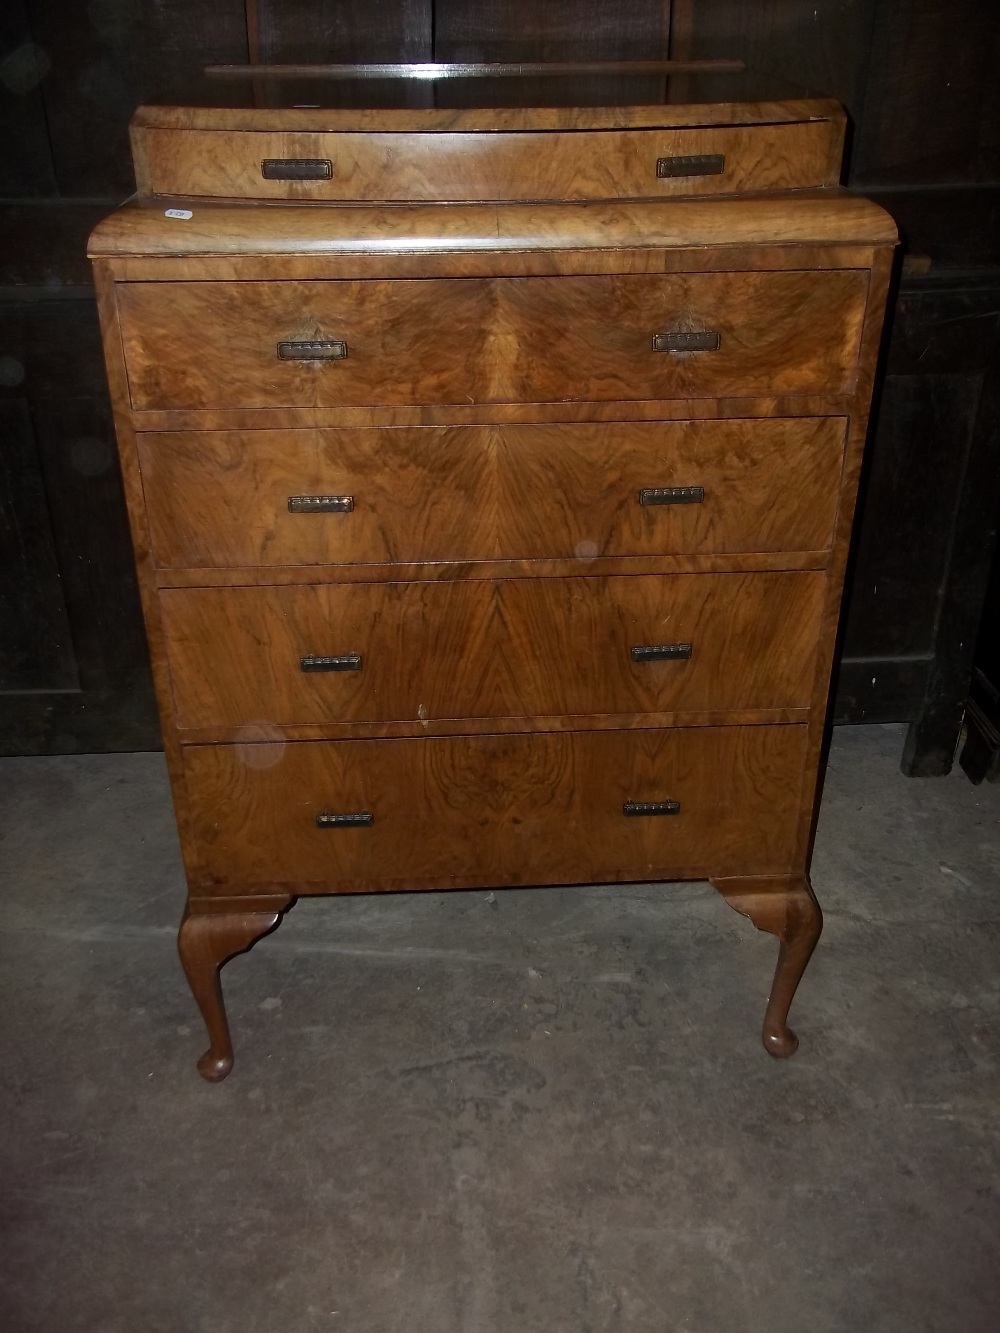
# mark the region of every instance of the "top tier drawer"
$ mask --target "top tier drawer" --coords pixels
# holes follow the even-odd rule
[[[618,276],[376,281],[174,282],[119,284],[117,296],[132,405],[138,410],[367,406],[630,399],[842,392],[852,389],[867,291],[867,273],[861,269]]]
[[[699,125],[689,109],[689,124],[599,127],[600,114],[580,112],[580,127],[540,128],[466,129],[458,116],[453,127],[443,130],[441,113],[427,113],[426,126],[410,112],[405,128],[392,127],[389,112],[369,129],[301,128],[313,118],[289,113],[270,127],[260,123],[265,113],[258,113],[254,129],[228,127],[222,111],[220,124],[182,127],[137,121],[131,130],[140,194],[308,201],[487,201],[664,198],[818,187],[838,183],[844,120],[826,104],[818,102],[816,115],[787,108],[770,123],[753,123],[760,109],[735,106],[732,124]]]

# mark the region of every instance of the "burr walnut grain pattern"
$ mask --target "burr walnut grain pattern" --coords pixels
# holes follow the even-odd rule
[[[273,724],[414,720],[572,714],[738,710],[804,707],[809,703],[826,578],[821,572],[498,580],[165,590],[161,597],[178,726],[203,730],[266,722]],[[361,655],[361,670],[302,671],[302,657]],[[632,647],[692,644],[691,658],[634,661]]]
[[[821,247],[804,253],[800,267],[837,267],[842,261],[835,246],[849,251],[896,239],[892,221],[879,207],[840,188],[781,195],[730,196],[707,199],[494,205],[474,204],[363,207],[344,204],[329,210],[271,203],[266,207],[226,200],[132,200],[100,223],[88,241],[91,258],[114,255],[127,276],[139,268],[162,278],[171,275],[156,267],[162,258],[182,258],[188,276],[233,278],[271,276],[274,256],[282,256],[285,277],[326,276],[302,271],[304,264],[352,260],[379,269],[378,276],[435,276],[469,276],[472,263],[492,273],[519,262],[527,271],[597,271],[662,270],[672,252],[682,251],[681,267],[716,266],[743,246],[766,247],[731,267],[790,267],[781,245]],[[188,219],[167,218],[166,205],[173,201],[192,214]],[[217,269],[224,258],[241,266],[221,273],[209,271],[213,257]],[[425,272],[407,272],[420,263]]]
[[[842,127],[828,119],[781,124],[687,128],[506,132],[344,132],[190,130],[183,135],[151,128],[142,131],[143,171],[140,183],[143,194],[309,201],[419,201],[657,198],[823,186],[837,184]],[[263,160],[308,159],[329,163],[329,178],[316,180],[276,180],[263,177]],[[725,163],[719,173],[658,177],[657,162],[661,157],[720,155]]]
[[[199,891],[203,893],[273,893],[278,884],[303,893],[516,884],[540,884],[786,873],[792,868],[794,817],[800,797],[807,728],[793,725],[451,738],[186,747],[184,774],[194,802]],[[629,819],[623,812],[625,801],[680,801],[679,815]],[[369,828],[317,828],[317,813],[372,813]]]
[[[119,289],[119,309],[132,404],[135,409],[313,406],[692,397],[726,394],[838,392],[853,383],[867,287],[864,270],[820,272],[711,273],[573,278],[521,278],[379,282],[127,283]],[[279,341],[341,339],[349,348],[346,360],[285,362],[276,356]],[[718,351],[654,352],[654,333],[717,331]]]
[[[139,437],[139,455],[154,557],[161,569],[522,559],[567,559],[666,554],[823,551],[832,539],[846,422],[832,418],[570,424],[281,431],[146,433]],[[348,512],[289,513],[288,498],[303,495],[349,495],[354,508]],[[696,504],[641,505],[643,487],[703,487],[704,499]]]

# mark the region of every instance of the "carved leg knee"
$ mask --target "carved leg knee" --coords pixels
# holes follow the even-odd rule
[[[795,1053],[799,1041],[787,1024],[788,1012],[797,988],[822,929],[822,914],[806,877],[771,878],[713,879],[714,885],[732,907],[749,917],[757,928],[776,935],[779,941],[779,955],[764,1020],[762,1038],[765,1049],[776,1058],[785,1058]]]
[[[207,1028],[210,1046],[197,1062],[198,1071],[207,1080],[217,1082],[225,1078],[233,1067],[233,1050],[220,980],[220,968],[232,957],[244,951],[279,923],[283,909],[239,912],[186,912],[179,929],[178,948],[186,976]]]

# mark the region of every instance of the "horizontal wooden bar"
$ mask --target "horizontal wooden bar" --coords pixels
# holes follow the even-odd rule
[[[730,59],[572,62],[433,62],[334,64],[215,64],[204,67],[206,75],[224,78],[338,80],[390,79],[436,80],[459,78],[497,77],[569,77],[611,75],[619,77],[653,75],[739,73],[746,69],[744,61]]]

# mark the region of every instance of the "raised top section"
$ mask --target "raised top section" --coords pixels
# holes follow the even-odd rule
[[[260,108],[197,106],[139,106],[131,119],[132,131],[147,129],[259,132],[275,131],[288,132],[497,132],[681,127],[694,128],[711,125],[751,125],[826,120],[842,124],[845,118],[839,102],[828,98],[803,98],[747,102],[723,101],[708,103],[598,106],[518,106],[487,108],[341,108],[305,106]]]
[[[797,101],[606,107],[516,107],[485,110],[415,109],[397,110],[168,108],[140,107],[131,126],[139,195],[329,202],[448,202],[670,198],[821,187],[839,182],[845,120],[839,105],[826,99]]]
[[[525,204],[497,207],[489,205],[352,207],[347,205],[325,208],[182,199],[133,201],[101,222],[90,239],[89,257],[264,255],[431,254],[533,250],[656,249],[722,245],[784,244],[895,244],[897,231],[891,219],[879,206],[839,188],[710,200]],[[168,209],[191,213],[184,219],[168,217]]]

